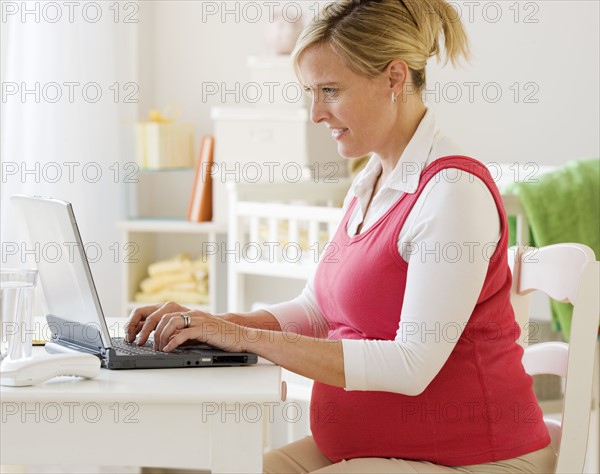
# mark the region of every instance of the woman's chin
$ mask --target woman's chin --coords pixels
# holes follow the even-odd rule
[[[354,159],[363,157],[370,153],[363,150],[353,149],[343,146],[342,144],[338,144],[338,152],[340,156],[346,159]]]

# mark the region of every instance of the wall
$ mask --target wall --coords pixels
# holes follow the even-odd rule
[[[546,0],[537,2],[487,1],[454,2],[468,31],[473,47],[473,61],[463,68],[441,67],[432,59],[428,72],[428,103],[437,113],[440,125],[473,155],[486,162],[534,162],[550,165],[562,164],[568,160],[599,155],[598,129],[599,124],[599,2],[573,0],[565,1]],[[223,104],[219,96],[203,97],[202,88],[208,83],[246,84],[249,79],[245,61],[248,54],[259,54],[264,51],[263,30],[269,19],[269,2],[157,2],[145,2],[142,7],[150,11],[153,20],[140,23],[142,60],[145,71],[140,78],[144,98],[139,109],[177,103],[182,109],[182,117],[194,121],[202,133],[213,131],[209,116],[210,107]],[[316,2],[303,2],[303,21],[313,18]],[[260,21],[253,23],[259,3],[263,4]],[[225,105],[236,105],[235,95],[227,95]],[[294,2],[270,2],[283,7]],[[288,7],[289,17],[294,18],[294,7]],[[502,97],[495,102],[498,91]]]
[[[445,130],[454,136],[482,161],[527,163],[531,161],[544,165],[559,165],[573,159],[599,156],[599,44],[599,3],[590,1],[562,1],[547,0],[535,2],[462,2],[462,12],[473,47],[474,59],[469,66],[459,70],[441,69],[433,63],[429,72],[431,81],[440,81],[442,90],[446,87],[446,99],[433,105]],[[455,104],[449,102],[455,98],[450,82],[461,84],[462,99]],[[478,82],[473,102],[469,101],[467,82]],[[502,91],[502,98],[494,104],[495,90]],[[488,100],[484,100],[482,92],[488,83]],[[501,18],[494,24],[495,12],[501,12]],[[469,9],[465,4],[475,4]],[[499,90],[493,83],[499,84]]]

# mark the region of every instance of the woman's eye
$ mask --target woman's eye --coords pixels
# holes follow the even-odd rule
[[[316,88],[304,87],[304,91],[308,96],[312,98],[316,96],[317,98],[321,97],[322,98],[328,98],[335,97],[339,93],[339,89],[336,87],[324,87]]]

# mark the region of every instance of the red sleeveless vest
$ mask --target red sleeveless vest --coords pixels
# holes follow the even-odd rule
[[[521,362],[523,351],[516,341],[520,333],[510,301],[511,275],[507,260],[508,226],[500,194],[488,170],[482,163],[467,157],[454,156],[437,159],[423,171],[417,191],[413,194],[405,194],[370,228],[358,236],[348,237],[346,228],[356,203],[354,199],[318,267],[315,278],[315,290],[318,304],[329,324],[329,339],[394,340],[399,324],[405,289],[408,264],[398,254],[397,239],[408,215],[426,184],[441,170],[452,168],[473,174],[482,180],[493,195],[501,220],[501,239],[491,258],[483,287],[470,319],[445,365],[425,390],[416,396],[379,391],[351,391],[315,382],[311,402],[311,428],[316,444],[331,461],[361,457],[379,457],[421,460],[452,466],[476,464],[517,457],[547,446],[550,440],[539,406],[532,389],[532,379],[525,372]],[[435,294],[423,294],[423,298],[435,298]]]

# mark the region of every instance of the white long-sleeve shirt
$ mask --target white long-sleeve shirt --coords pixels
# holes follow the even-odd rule
[[[490,258],[500,238],[500,218],[491,193],[483,182],[471,174],[452,169],[440,172],[429,181],[408,216],[398,236],[398,253],[409,265],[400,323],[394,340],[342,340],[346,386],[346,390],[377,390],[416,395],[424,390],[444,365],[460,336],[474,308],[484,282]],[[395,168],[373,199],[361,232],[365,232],[405,193],[413,193],[417,190],[422,170],[438,158],[462,154],[457,145],[438,129],[432,111],[428,109]],[[265,308],[275,316],[282,327],[301,328],[302,334],[327,337],[327,322],[316,301],[313,274],[300,296],[290,301]],[[355,235],[364,215],[381,167],[378,157],[374,155],[354,181],[345,199],[343,209],[345,214],[353,197],[357,197],[358,203],[348,223],[347,232],[349,236]]]

